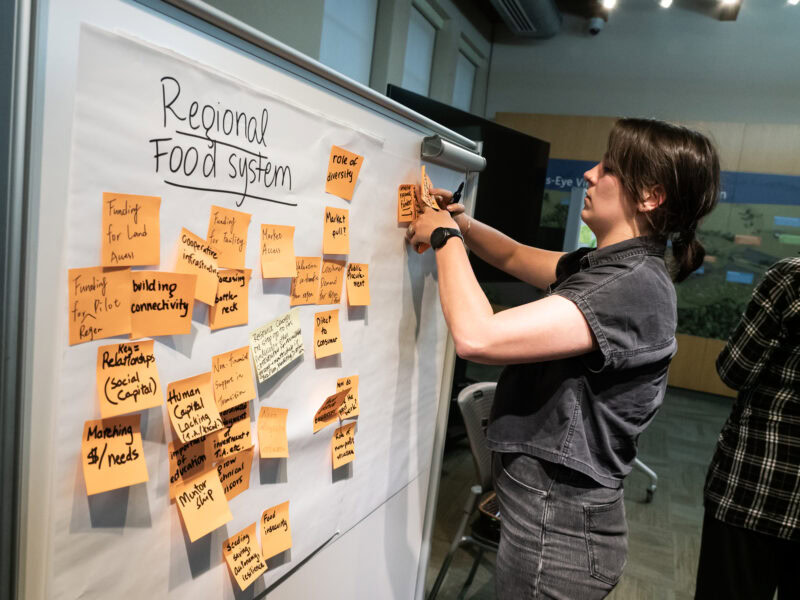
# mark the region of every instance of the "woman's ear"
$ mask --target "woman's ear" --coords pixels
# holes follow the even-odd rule
[[[642,198],[639,203],[639,210],[642,212],[649,212],[660,206],[666,199],[666,194],[663,185],[657,185],[645,191]]]

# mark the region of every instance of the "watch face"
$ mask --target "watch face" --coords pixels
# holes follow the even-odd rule
[[[431,240],[431,245],[434,249],[438,249],[443,245],[446,240],[448,236],[447,230],[444,228],[437,228],[432,232],[430,242]]]

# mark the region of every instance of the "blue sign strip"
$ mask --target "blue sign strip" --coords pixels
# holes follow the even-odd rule
[[[754,281],[754,274],[749,272],[726,271],[726,281],[733,283],[738,283],[743,284],[752,285]]]
[[[800,217],[794,217],[774,216],[774,225],[777,226],[796,227],[800,227]]]

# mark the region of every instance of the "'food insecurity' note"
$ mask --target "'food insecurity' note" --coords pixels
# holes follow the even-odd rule
[[[267,559],[292,547],[291,531],[289,520],[289,501],[272,507],[264,511],[261,518],[262,532],[261,543],[262,541],[262,555]]]

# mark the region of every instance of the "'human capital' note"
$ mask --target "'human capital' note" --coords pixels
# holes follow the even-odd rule
[[[297,313],[297,309],[293,309],[263,326],[253,331],[250,336],[250,346],[257,375],[258,381],[262,383],[304,353],[302,334]]]
[[[168,413],[174,429],[181,441],[185,443],[213,432],[223,427],[223,422],[214,400],[211,381],[211,371],[192,377],[170,383],[167,390],[167,401]]]

